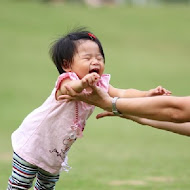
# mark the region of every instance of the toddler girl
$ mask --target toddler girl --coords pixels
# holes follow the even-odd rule
[[[33,111],[25,118],[20,126],[12,135],[12,144],[14,152],[13,157],[13,165],[12,174],[9,179],[8,186],[8,190],[13,189],[29,189],[32,185],[34,179],[36,178],[36,181],[34,189],[38,190],[41,189],[54,189],[55,185],[59,178],[60,172],[62,170],[68,171],[70,168],[67,163],[67,155],[71,146],[76,140],[78,138],[82,137],[86,121],[92,113],[95,107],[84,102],[76,101],[67,102],[64,100],[59,100],[59,96],[67,94],[66,84],[72,87],[77,92],[89,93],[91,90],[90,85],[94,84],[102,88],[106,91],[113,97],[139,97],[166,94],[170,92],[161,87],[147,91],[141,91],[133,89],[124,90],[115,88],[109,84],[110,78],[110,74],[104,74],[105,58],[103,49],[101,43],[95,35],[88,31],[82,29],[78,29],[57,40],[50,49],[50,53],[53,61],[60,75],[57,80],[54,88],[52,92],[45,102],[39,107]]]

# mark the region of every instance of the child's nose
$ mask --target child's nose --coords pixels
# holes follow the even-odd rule
[[[94,65],[98,65],[99,63],[98,59],[94,58],[92,61],[93,66]]]

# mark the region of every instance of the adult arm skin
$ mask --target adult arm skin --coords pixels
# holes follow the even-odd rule
[[[152,127],[155,128],[168,131],[182,135],[190,136],[190,122],[181,123],[177,123],[164,121],[151,120],[151,119],[142,118],[134,116],[129,116],[131,115],[124,117],[127,119],[129,119],[143,125],[147,125]]]
[[[131,120],[138,123],[142,125],[147,125],[154,128],[164,130],[175,133],[182,135],[190,136],[190,122],[181,123],[177,123],[165,121],[161,121],[153,120],[145,118],[137,117],[138,116],[125,115],[120,117]],[[97,119],[109,116],[113,116],[115,115],[111,112],[105,112],[98,114],[96,117]]]
[[[116,104],[117,108],[124,116],[127,115],[139,116],[139,117],[163,121],[168,121],[178,123],[189,122],[190,120],[190,97],[184,97],[164,96],[156,96],[158,97],[137,98],[126,99],[122,98],[118,100]],[[110,101],[108,104],[110,105]],[[109,107],[109,111],[111,110]]]

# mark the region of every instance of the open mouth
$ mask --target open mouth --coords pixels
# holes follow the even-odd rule
[[[88,72],[90,73],[94,72],[98,74],[99,74],[99,69],[97,68],[93,68],[95,69],[92,69]]]

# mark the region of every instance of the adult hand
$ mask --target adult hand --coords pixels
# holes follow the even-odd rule
[[[129,119],[137,122],[141,124],[144,122],[141,122],[141,119],[145,119],[143,118],[137,117],[129,115],[121,115],[118,117],[122,118]],[[107,111],[97,114],[96,119],[99,119],[104,117],[117,116],[112,112],[108,112]]]
[[[78,93],[73,90],[70,86],[66,85],[65,87],[67,90],[67,95],[63,95],[59,96],[58,100],[67,99],[69,101],[75,100],[80,101],[82,101],[92,105],[94,105],[108,111],[112,111],[112,99],[109,95],[109,94],[99,87],[94,85],[90,86],[92,88],[92,92],[88,93],[89,92],[84,92]]]
[[[104,111],[106,112],[99,113],[96,117],[96,119],[99,119],[104,117],[111,116],[117,116],[113,114],[115,113],[111,112]]]

